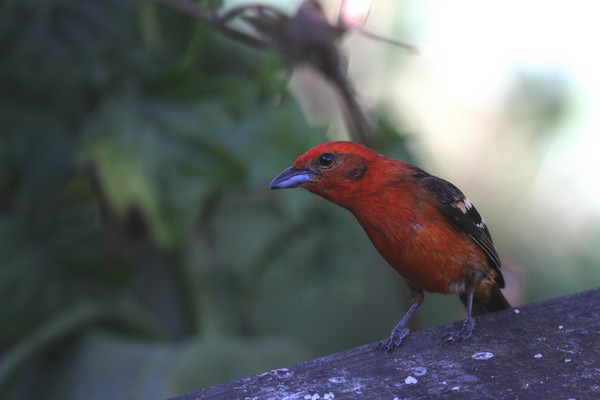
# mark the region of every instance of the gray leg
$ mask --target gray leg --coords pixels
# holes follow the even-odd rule
[[[467,317],[463,324],[462,328],[460,331],[449,334],[444,337],[443,340],[444,343],[453,342],[459,342],[467,339],[471,337],[473,328],[475,325],[475,321],[472,317],[473,289],[470,289],[467,293],[467,301],[466,305],[467,311]]]
[[[413,301],[412,305],[400,321],[393,329],[389,338],[378,343],[376,349],[383,348],[387,354],[395,348],[400,346],[404,338],[405,338],[409,335],[410,331],[409,329],[404,327],[414,312],[424,301],[424,292],[421,290],[413,287],[412,285],[408,284],[410,290],[411,298]]]

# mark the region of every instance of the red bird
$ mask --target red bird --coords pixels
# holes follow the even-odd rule
[[[410,332],[404,326],[416,309],[424,302],[424,291],[448,294],[457,294],[467,308],[467,317],[460,331],[444,336],[444,343],[466,340],[471,336],[475,323],[473,316],[511,307],[500,291],[505,285],[500,269],[500,261],[485,222],[473,205],[456,186],[447,181],[432,175],[409,163],[387,158],[364,146],[351,142],[340,141],[321,144],[309,150],[295,161],[294,165],[277,175],[270,184],[270,189],[302,187],[350,211],[356,218],[380,254],[406,280],[413,304],[391,333],[389,339],[377,344],[388,352],[398,346]]]

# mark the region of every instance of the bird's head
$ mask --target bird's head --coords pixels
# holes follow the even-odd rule
[[[280,189],[302,187],[331,201],[340,205],[345,206],[346,201],[368,187],[365,183],[369,181],[369,170],[376,161],[385,159],[384,157],[372,150],[356,143],[344,141],[329,142],[318,145],[297,158],[293,166],[286,169],[276,176],[269,185],[269,189]]]

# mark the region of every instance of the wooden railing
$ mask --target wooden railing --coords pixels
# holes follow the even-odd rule
[[[436,399],[440,398],[477,399],[600,399],[600,289],[584,292],[478,317],[473,337],[462,343],[441,345],[443,335],[460,328],[460,322],[413,333],[400,348],[389,354],[375,350],[375,343],[295,365],[201,390],[173,398],[179,400],[218,399],[297,399],[301,400],[344,399]]]

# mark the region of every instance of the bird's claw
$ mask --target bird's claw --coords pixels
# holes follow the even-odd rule
[[[467,318],[464,323],[460,331],[448,334],[443,337],[443,344],[451,342],[455,343],[457,342],[461,342],[470,338],[472,334],[472,331],[476,321],[472,318]]]
[[[391,331],[390,337],[386,340],[381,341],[377,344],[376,349],[380,349],[381,348],[387,353],[391,352],[394,348],[400,347],[403,340],[409,335],[410,331],[408,328],[404,328],[400,330],[395,329]]]

